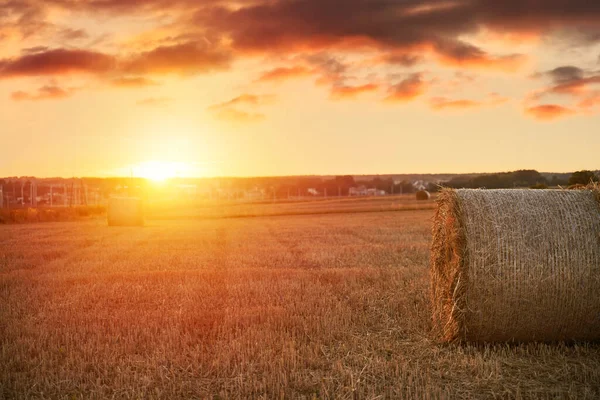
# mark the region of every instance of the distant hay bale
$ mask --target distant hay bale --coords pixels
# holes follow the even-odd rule
[[[429,192],[425,190],[420,190],[416,192],[416,199],[419,200],[429,200],[431,196]]]
[[[109,226],[142,226],[144,223],[143,202],[141,198],[127,197],[111,197],[108,204],[107,217]]]
[[[441,341],[466,341],[487,342],[510,341],[524,342],[528,341],[593,340],[600,339],[600,191],[597,186],[587,190],[502,190],[444,189],[438,198],[438,206],[434,220],[431,254],[431,274],[434,332]]]

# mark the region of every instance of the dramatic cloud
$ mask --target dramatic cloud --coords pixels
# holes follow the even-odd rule
[[[416,73],[411,75],[397,84],[390,87],[388,96],[385,100],[388,102],[403,102],[410,101],[422,95],[425,91],[428,85],[423,79],[421,73]]]
[[[527,108],[525,112],[531,116],[539,120],[546,121],[553,120],[562,117],[574,114],[575,112],[572,110],[563,106],[554,104],[545,104]]]
[[[544,74],[552,78],[554,82],[558,84],[563,83],[579,80],[584,78],[585,72],[583,69],[573,66],[561,66],[548,71]]]
[[[353,98],[361,94],[371,92],[378,90],[379,85],[370,83],[372,84],[368,84],[353,86],[333,86],[330,94],[333,99],[344,99]]]
[[[0,2],[0,36],[20,36],[20,39],[26,39],[32,36],[42,34],[46,31],[51,28],[53,24],[47,21],[47,12],[44,2],[38,1],[14,0],[5,0]]]
[[[229,53],[204,43],[189,42],[170,46],[161,46],[133,57],[123,64],[122,69],[128,73],[143,74],[166,74],[173,73],[183,75],[188,75],[226,69],[229,67],[232,57]]]
[[[92,51],[73,49],[54,49],[31,53],[27,53],[19,57],[0,60],[0,78],[7,78],[25,76],[56,75],[61,75],[81,73],[101,73],[106,72],[114,68],[116,62],[114,58],[108,55],[101,53]]]
[[[66,90],[56,86],[44,86],[39,88],[36,93],[31,93],[23,91],[16,91],[11,94],[11,98],[16,101],[30,100],[31,101],[43,100],[54,99],[60,99],[68,97],[73,93],[73,90]]]
[[[519,55],[490,55],[486,51],[459,39],[463,35],[476,33],[488,20],[493,20],[495,8],[500,13],[513,12],[491,2],[475,1],[445,2],[443,7],[436,7],[441,2],[433,1],[425,3],[414,1],[399,2],[391,1],[347,0],[341,8],[337,0],[281,0],[258,2],[246,7],[231,8],[220,6],[199,10],[191,21],[227,36],[237,50],[244,52],[262,52],[283,51],[294,52],[332,48],[345,49],[375,48],[401,50],[409,54],[432,52],[438,54],[443,62],[459,65],[486,66],[514,69],[524,58]],[[418,61],[419,55],[394,56],[389,60],[410,65]]]
[[[315,83],[322,85],[342,85],[346,78],[346,74],[349,68],[348,65],[341,60],[334,56],[332,56],[326,53],[315,53],[302,57],[302,60],[309,65],[314,72],[320,76]]]
[[[6,53],[0,61],[0,79],[78,74],[87,74],[110,86],[131,88],[154,85],[159,76],[172,74],[184,77],[230,69],[238,59],[257,55],[265,72],[258,77],[257,82],[277,82],[298,77],[314,75],[318,84],[326,85],[333,99],[348,98],[379,89],[376,84],[354,85],[350,83],[381,81],[381,75],[398,76],[398,68],[409,68],[419,64],[421,69],[430,68],[426,80],[418,73],[390,80],[386,102],[403,102],[415,99],[429,90],[437,95],[428,103],[436,110],[473,107],[493,104],[493,99],[471,100],[462,98],[454,89],[463,87],[468,78],[457,77],[438,85],[449,67],[466,71],[473,68],[495,69],[507,72],[517,71],[530,56],[490,45],[489,39],[537,37],[544,44],[557,38],[572,46],[600,43],[600,2],[585,0],[555,0],[539,1],[517,0],[345,0],[342,5],[339,0],[172,0],[0,0],[0,36],[23,39],[24,49],[18,54]],[[571,65],[565,65],[537,74],[545,84],[527,100],[528,115],[561,114],[595,108],[600,73]],[[114,34],[83,25],[84,19],[94,15],[108,20],[115,17],[136,18],[144,22],[142,33],[137,28],[115,33],[113,39],[100,43],[100,36]],[[242,107],[254,107],[264,104],[264,98],[254,102],[241,96],[210,108],[214,112],[226,110],[232,116]],[[575,103],[559,111],[552,109],[555,95],[570,98]],[[82,44],[84,39],[90,39],[89,48],[55,47],[57,43]],[[43,94],[16,92],[18,97],[32,99]],[[434,76],[441,70],[430,63],[441,65],[445,71]]]
[[[121,60],[113,56],[98,52],[78,49],[48,49],[44,47],[38,47],[24,49],[21,56],[7,59],[0,59],[0,78],[6,78],[34,76],[80,74],[104,75],[109,73],[116,74],[129,74],[142,75],[153,74],[157,75],[173,73],[181,75],[191,75],[224,69],[228,68],[231,57],[226,52],[193,43],[186,43],[178,45],[158,47],[152,50]],[[124,78],[115,80],[116,84],[122,86],[149,83],[138,78],[134,80]]]
[[[293,78],[302,77],[313,74],[314,71],[302,66],[296,66],[294,67],[282,67],[273,69],[266,72],[262,74],[258,80],[260,82],[282,81]]]
[[[81,29],[80,29],[65,28],[61,30],[59,34],[61,39],[64,40],[70,41],[74,40],[85,39],[89,37],[89,36],[85,30]]]
[[[535,91],[528,95],[525,101],[526,104],[536,103],[549,96],[556,95],[573,99],[577,102],[572,106],[579,111],[588,114],[596,112],[594,108],[598,103],[600,82],[600,75],[598,71],[588,71],[575,66],[570,65],[566,66],[561,66],[545,72],[537,73],[534,77],[538,78],[543,77],[550,79],[552,85]],[[560,106],[557,109],[553,104],[527,108],[528,113],[535,116],[539,119],[550,119],[560,116],[575,113],[573,109]]]
[[[450,42],[446,41],[435,44],[435,48],[441,62],[452,66],[465,67],[473,67],[492,68],[510,71],[514,71],[520,67],[526,59],[525,56],[518,54],[499,56],[491,56],[482,50],[472,45],[457,41]]]
[[[376,65],[381,63],[400,66],[405,67],[410,67],[415,65],[423,61],[423,56],[418,54],[413,54],[402,52],[391,52],[378,57],[374,60]]]

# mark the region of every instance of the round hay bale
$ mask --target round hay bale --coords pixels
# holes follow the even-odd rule
[[[444,342],[458,341],[492,342],[507,341],[525,342],[530,341],[593,340],[600,339],[600,192],[597,187],[590,190],[508,190],[446,189],[440,193],[433,228],[433,238],[431,250],[431,274],[434,334]]]
[[[416,200],[429,200],[431,197],[430,193],[428,191],[424,190],[420,190],[416,192]]]

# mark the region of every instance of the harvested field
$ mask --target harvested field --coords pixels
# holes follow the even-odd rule
[[[600,394],[600,344],[547,345],[439,346],[431,337],[431,313],[428,266],[433,210],[422,210],[248,218],[149,220],[146,227],[108,228],[105,220],[0,226],[0,397],[9,398],[314,398],[368,399],[381,398],[598,398]]]
[[[216,202],[206,201],[183,204],[175,207],[172,202],[157,202],[149,204],[147,212],[148,219],[157,219],[230,218],[268,216],[305,215],[347,213],[355,213],[393,211],[404,211],[434,209],[436,204],[433,199],[426,201],[416,201],[414,194],[374,197],[347,197],[315,198],[298,200],[278,201],[241,202],[237,201],[225,202]]]

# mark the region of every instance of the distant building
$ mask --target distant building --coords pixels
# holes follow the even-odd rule
[[[255,187],[250,190],[245,191],[244,194],[244,198],[248,200],[261,200],[265,198],[265,191],[264,189],[260,189],[257,187]]]
[[[318,196],[320,194],[316,188],[308,188],[307,190],[308,194],[315,196]]]
[[[362,185],[361,186],[349,188],[349,196],[364,196],[368,195],[368,192],[366,186]]]
[[[417,191],[426,190],[428,182],[426,182],[422,180],[419,180],[412,182],[412,185]]]
[[[387,193],[383,190],[379,190],[374,188],[370,189],[367,189],[367,195],[370,196],[385,196],[386,194]]]
[[[362,186],[349,188],[349,196],[382,196],[387,194],[384,190],[374,189],[376,188],[367,189],[366,186],[362,185],[360,185]]]

